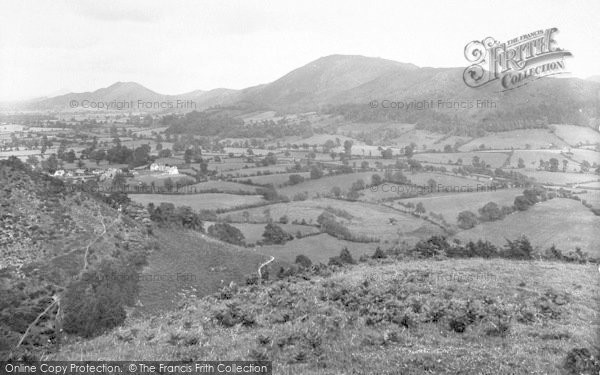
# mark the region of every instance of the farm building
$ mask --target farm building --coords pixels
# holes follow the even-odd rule
[[[179,174],[179,172],[177,166],[170,166],[154,163],[150,165],[150,171],[155,172],[160,172],[168,174],[175,175]]]

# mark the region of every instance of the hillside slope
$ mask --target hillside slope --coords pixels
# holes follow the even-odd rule
[[[214,360],[238,359],[273,360],[274,373],[307,374],[372,373],[383,374],[411,373],[478,374],[523,373],[556,374],[561,372],[568,352],[574,348],[593,348],[599,345],[599,277],[595,266],[549,262],[470,259],[434,261],[374,261],[349,268],[342,268],[330,275],[327,270],[276,281],[270,285],[226,288],[216,295],[200,300],[191,299],[178,311],[147,319],[132,319],[122,328],[90,341],[71,343],[50,357],[55,360],[110,358],[116,360]]]
[[[81,277],[84,271],[92,270],[103,261],[111,261],[134,268],[144,262],[146,251],[150,248],[145,227],[122,215],[97,196],[67,188],[61,181],[33,171],[16,159],[0,162],[0,358],[17,343],[19,339],[40,313],[52,306],[37,326],[33,327],[23,343],[24,347],[32,348],[41,347],[55,340],[54,317],[58,309],[57,301],[69,284]]]

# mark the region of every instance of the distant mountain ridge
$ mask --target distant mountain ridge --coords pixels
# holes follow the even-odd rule
[[[317,110],[324,107],[351,104],[366,106],[372,100],[410,101],[419,100],[494,100],[505,110],[510,107],[516,109],[568,103],[585,107],[582,111],[593,112],[600,97],[600,83],[592,77],[587,80],[572,78],[545,78],[511,91],[502,92],[490,85],[477,89],[469,88],[462,80],[463,68],[440,68],[422,67],[390,60],[353,55],[333,55],[320,58],[294,70],[273,82],[240,90],[220,88],[207,91],[199,90],[177,95],[163,95],[134,82],[118,82],[108,87],[91,92],[66,94],[55,97],[22,102],[14,107],[25,110],[60,111],[73,109],[70,102],[79,102],[78,111],[83,100],[99,102],[124,101],[162,102],[193,101],[194,105],[181,109],[181,111],[202,110],[214,106],[236,105],[253,109],[270,109],[286,112]],[[168,113],[178,109],[169,108]],[[163,107],[155,110],[165,111]]]

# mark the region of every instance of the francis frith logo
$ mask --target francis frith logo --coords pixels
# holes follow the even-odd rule
[[[464,52],[465,57],[472,65],[466,68],[463,74],[463,80],[469,87],[477,88],[498,81],[501,87],[500,91],[510,90],[527,84],[537,79],[553,75],[567,73],[565,69],[565,58],[572,56],[571,52],[558,47],[555,37],[558,32],[558,28],[549,28],[522,35],[502,43],[491,37],[486,38],[480,41],[473,41],[466,45]]]

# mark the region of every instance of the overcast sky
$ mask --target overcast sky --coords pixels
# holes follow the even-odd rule
[[[362,1],[284,0],[262,1],[250,0],[228,1],[64,1],[0,1],[0,100],[20,99],[51,94],[63,89],[76,92],[91,91],[119,81],[134,81],[162,94],[175,94],[200,89],[223,87],[238,89],[272,81],[292,70],[320,57],[333,54],[357,54],[437,67],[467,66],[462,50],[469,41],[490,36],[503,41],[540,29],[558,27],[557,45],[571,51],[575,56],[567,61],[567,69],[580,78],[600,74],[600,0],[481,1]]]

